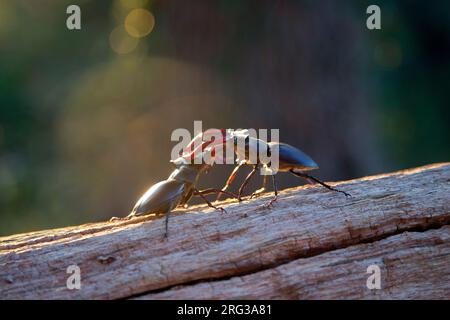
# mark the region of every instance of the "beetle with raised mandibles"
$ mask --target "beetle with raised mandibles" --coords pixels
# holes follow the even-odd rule
[[[305,179],[311,183],[315,182],[320,184],[326,188],[333,191],[342,193],[347,196],[351,196],[347,192],[339,190],[306,173],[308,171],[320,168],[315,161],[305,153],[299,149],[285,143],[275,142],[267,142],[263,140],[251,137],[247,129],[230,130],[218,129],[210,129],[198,135],[189,143],[188,147],[190,147],[206,136],[211,136],[224,135],[222,141],[222,145],[231,140],[233,141],[234,151],[237,157],[236,161],[238,164],[231,173],[225,185],[221,190],[226,191],[230,186],[240,168],[244,165],[253,165],[253,169],[248,175],[240,187],[238,193],[238,198],[241,202],[243,192],[247,184],[261,166],[268,168],[269,164],[259,157],[259,150],[266,150],[270,154],[274,148],[278,148],[279,164],[278,171],[285,172],[289,172],[294,175]],[[274,196],[266,206],[271,206],[277,199],[278,193],[275,174],[271,174],[274,192]],[[267,175],[264,175],[263,183],[262,187],[253,193],[250,198],[254,197],[265,191],[267,182]],[[256,163],[251,163],[249,156],[250,151],[258,155]],[[244,149],[240,148],[239,139],[244,140]],[[220,147],[220,144],[215,144],[215,148]],[[216,200],[219,200],[221,194],[219,194]]]
[[[211,207],[218,210],[225,211],[222,207],[214,206],[205,196],[211,194],[226,194],[234,198],[238,198],[234,194],[225,190],[220,190],[212,188],[201,190],[196,189],[196,184],[200,174],[211,166],[205,163],[195,164],[193,160],[195,156],[203,156],[204,148],[212,143],[208,141],[201,144],[199,148],[203,151],[200,155],[196,149],[193,153],[186,154],[172,161],[171,161],[176,168],[167,179],[159,182],[150,187],[140,198],[135,205],[131,212],[126,218],[127,219],[137,216],[152,214],[165,214],[165,228],[164,237],[168,236],[168,221],[170,212],[177,207],[181,205],[185,206],[193,196],[199,196]]]

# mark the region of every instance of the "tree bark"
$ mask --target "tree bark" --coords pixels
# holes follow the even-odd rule
[[[316,185],[303,186],[282,191],[272,209],[262,207],[273,195],[268,193],[257,199],[240,203],[231,200],[222,202],[228,213],[215,211],[205,206],[198,206],[173,212],[170,218],[168,239],[163,239],[164,220],[153,216],[136,218],[129,221],[105,222],[17,235],[0,238],[0,299],[110,299],[127,298],[150,299],[172,298],[189,299],[275,298],[296,299],[380,299],[424,298],[445,299],[450,298],[450,163],[445,163],[331,184],[353,195],[349,198]],[[81,289],[68,290],[66,283],[68,278],[67,267],[77,265],[80,269]],[[371,274],[366,271],[371,264],[379,267],[381,289],[370,289],[365,285]]]

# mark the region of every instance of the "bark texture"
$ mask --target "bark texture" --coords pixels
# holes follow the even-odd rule
[[[273,195],[266,194],[255,200],[240,202],[223,201],[227,214],[212,210],[205,206],[198,206],[172,213],[168,239],[163,239],[164,219],[153,217],[141,217],[128,221],[106,222],[23,234],[0,238],[0,299],[116,299],[120,298],[159,299],[171,298],[194,299],[200,298],[229,299],[237,298],[332,299],[392,299],[415,298],[450,299],[450,164],[443,163],[387,174],[367,177],[332,184],[352,194],[351,199],[316,185],[303,186],[283,191],[272,209],[262,207]],[[69,290],[66,285],[69,265],[77,265],[81,272],[81,290]],[[366,285],[369,274],[366,270],[371,264],[380,267],[381,289],[369,290]]]

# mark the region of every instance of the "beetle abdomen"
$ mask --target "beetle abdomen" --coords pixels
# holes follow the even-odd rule
[[[148,189],[138,201],[130,214],[136,216],[154,213],[165,213],[171,211],[178,205],[181,200],[185,190],[185,183],[171,179],[169,180],[165,180],[157,183]]]
[[[285,143],[270,142],[269,145],[272,149],[274,145],[278,145],[279,149],[279,171],[287,171],[291,169],[297,169],[307,171],[305,170],[310,170],[317,169],[318,167],[317,163],[310,157],[308,155],[297,148]]]

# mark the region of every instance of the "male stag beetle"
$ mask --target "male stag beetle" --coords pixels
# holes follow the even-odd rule
[[[250,136],[248,130],[242,128],[241,130],[229,131],[220,130],[226,134],[221,143],[223,144],[232,139],[235,153],[237,157],[236,161],[238,164],[231,173],[225,185],[221,190],[226,191],[234,180],[239,169],[244,165],[253,165],[253,169],[248,175],[240,187],[238,193],[238,198],[241,202],[243,192],[247,184],[261,166],[268,168],[269,163],[265,163],[259,156],[258,150],[266,150],[269,154],[273,148],[278,148],[279,160],[279,166],[278,171],[285,172],[289,172],[294,175],[305,179],[311,183],[315,182],[320,184],[330,190],[342,193],[347,196],[351,196],[347,192],[336,189],[316,178],[304,172],[320,168],[316,162],[303,152],[297,148],[285,143],[273,142],[268,142]],[[274,197],[266,206],[271,206],[277,199],[278,193],[275,174],[271,174],[274,193]],[[267,175],[264,175],[262,187],[253,193],[250,197],[251,198],[265,191],[267,182]],[[192,140],[188,147],[190,147],[194,144],[194,140],[203,139],[204,134],[211,134],[208,129],[205,132],[198,135]],[[258,155],[256,163],[251,163],[249,157],[249,152],[253,152]],[[245,150],[239,149],[239,139],[245,140]],[[217,129],[210,129],[216,134]],[[219,193],[216,200],[219,200],[221,194]],[[213,147],[218,148],[217,144]]]
[[[198,164],[194,164],[192,160],[198,155],[196,150],[189,154],[183,154],[183,156],[171,161],[175,165],[176,169],[171,174],[168,179],[157,183],[150,187],[140,198],[135,205],[131,212],[126,218],[127,219],[137,216],[145,215],[153,213],[156,214],[165,214],[165,230],[164,237],[167,237],[168,231],[168,225],[169,213],[179,205],[186,205],[189,200],[194,196],[199,196],[211,207],[218,210],[225,211],[222,207],[216,207],[204,196],[215,193],[218,194],[224,193],[234,198],[238,198],[233,193],[212,188],[203,190],[199,190],[195,187],[200,174],[211,166],[204,163]],[[208,145],[212,142],[204,142],[200,147],[202,151]]]

